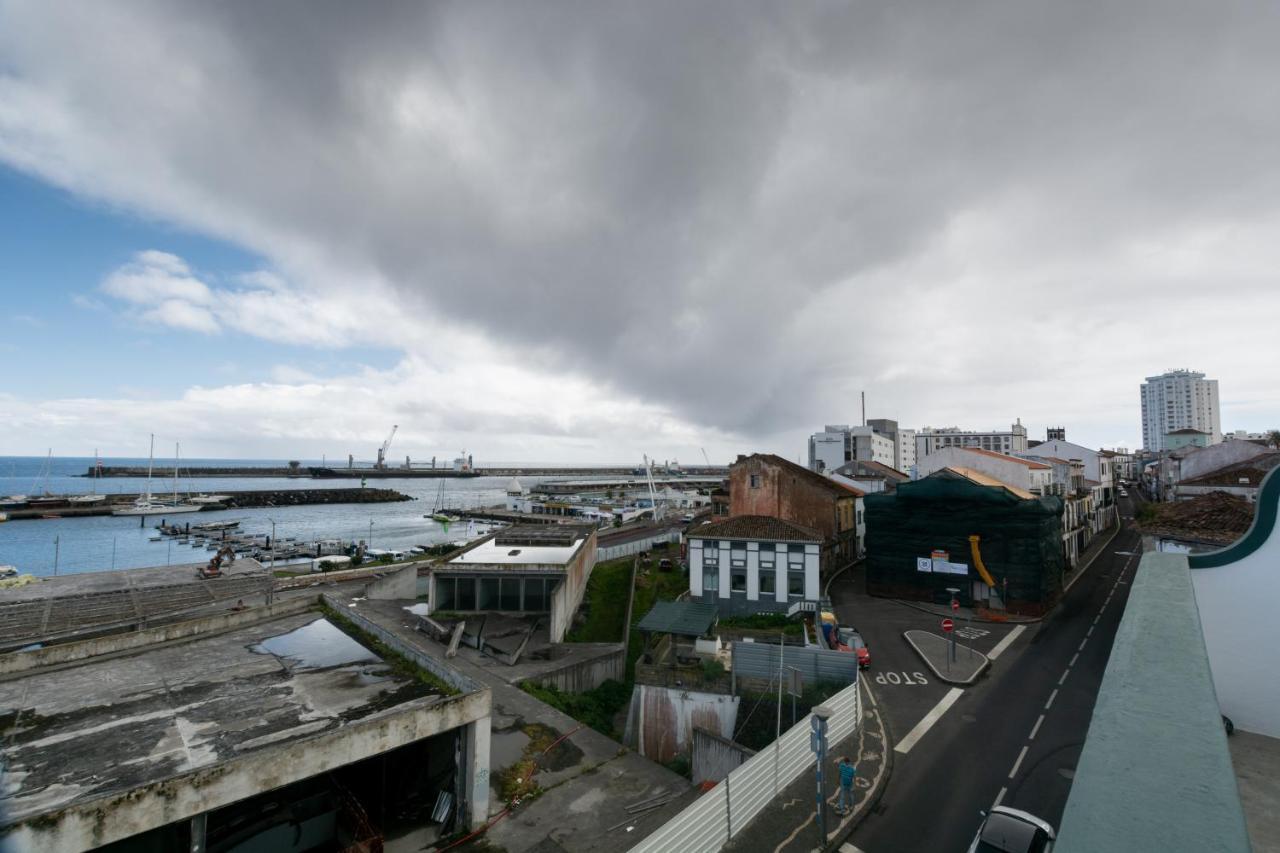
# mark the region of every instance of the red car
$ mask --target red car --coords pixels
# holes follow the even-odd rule
[[[839,640],[838,649],[842,651],[854,651],[857,655],[860,669],[869,668],[871,661],[870,653],[865,641],[859,632],[852,628],[840,627],[839,632]]]

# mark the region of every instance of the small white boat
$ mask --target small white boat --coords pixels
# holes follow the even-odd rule
[[[231,498],[231,495],[214,495],[200,494],[189,497],[189,502],[200,505],[204,505],[221,503]]]
[[[92,505],[99,504],[105,501],[107,496],[95,494],[89,494],[85,495],[77,495],[68,497],[68,502],[74,505]]]
[[[0,565],[0,579],[16,577],[19,575],[19,571],[14,565]]]

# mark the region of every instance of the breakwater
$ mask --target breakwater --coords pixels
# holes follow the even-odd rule
[[[411,501],[416,498],[391,489],[373,488],[334,488],[330,489],[259,490],[227,492],[220,502],[203,504],[202,510],[284,507],[331,504],[363,504]],[[92,505],[78,505],[70,501],[43,501],[40,506],[27,508],[17,507],[4,509],[9,521],[111,515],[117,509],[131,506],[140,495],[134,494],[118,494]],[[157,511],[156,516],[164,515],[163,511]]]
[[[479,467],[466,470],[424,467],[389,467],[385,468],[300,466],[258,467],[233,466],[223,467],[182,467],[183,478],[212,478],[217,477],[262,478],[359,479],[434,479],[439,478],[462,479],[485,477],[572,477],[586,478],[643,476],[643,469],[638,467],[567,467],[523,466]],[[147,466],[104,466],[96,470],[96,476],[104,478],[147,478]],[[727,466],[690,466],[682,469],[678,478],[725,478],[729,472]],[[95,477],[95,469],[90,466],[82,476]]]

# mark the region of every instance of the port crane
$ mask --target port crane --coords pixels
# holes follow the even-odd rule
[[[386,456],[398,429],[398,425],[393,425],[392,429],[387,438],[377,451],[377,458],[374,467],[379,470],[384,470],[386,467]]]

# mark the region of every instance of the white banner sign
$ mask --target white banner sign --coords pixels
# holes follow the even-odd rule
[[[945,573],[961,575],[968,575],[968,564],[934,560],[932,567],[932,571],[936,573]]]
[[[921,572],[933,572],[933,561],[929,558],[917,558],[917,570]]]

